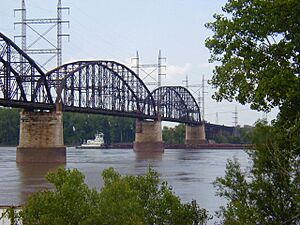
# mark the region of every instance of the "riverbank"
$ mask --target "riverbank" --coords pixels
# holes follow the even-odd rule
[[[221,143],[202,143],[200,144],[165,144],[165,149],[221,149],[219,150],[225,149],[223,150],[230,149],[247,149],[251,148],[249,144],[241,144]],[[114,143],[109,145],[105,145],[101,147],[100,148],[107,149],[132,149],[133,147],[133,143]],[[90,147],[72,146],[66,145],[66,147],[75,147],[79,149],[83,148],[84,149],[100,149],[97,147],[92,146]],[[0,146],[1,147],[17,147],[15,146]]]

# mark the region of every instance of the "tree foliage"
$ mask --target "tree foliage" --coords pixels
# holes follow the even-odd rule
[[[180,124],[174,127],[168,127],[164,126],[162,132],[163,140],[164,140],[166,144],[184,144],[185,138],[185,124]]]
[[[235,160],[230,160],[227,165],[225,178],[217,178],[214,185],[218,188],[218,196],[225,197],[228,201],[227,207],[222,207],[220,212],[223,219],[223,224],[275,224],[299,224],[300,220],[300,163],[295,156],[295,152],[299,149],[299,141],[292,140],[299,138],[299,132],[300,120],[294,126],[287,130],[274,126],[268,126],[262,122],[258,123],[254,131],[254,140],[255,148],[248,151],[249,156],[253,164],[249,170],[242,170],[239,163]]]
[[[213,31],[213,36],[206,40],[206,46],[211,50],[211,62],[217,62],[211,84],[218,90],[213,97],[218,100],[226,99],[230,101],[235,99],[243,104],[250,103],[253,109],[268,110],[276,106],[282,107],[286,104],[293,102],[299,106],[300,46],[300,2],[297,0],[229,0],[222,9],[225,14],[214,14],[215,21],[206,24],[206,26]]]
[[[59,169],[57,174],[49,173],[46,179],[55,186],[55,191],[46,190],[35,193],[28,201],[21,211],[20,216],[24,224],[38,224],[42,225],[61,224],[85,224],[89,220],[93,213],[94,204],[97,196],[96,192],[94,190],[90,190],[84,182],[84,176],[77,170],[69,170]]]
[[[135,120],[130,118],[125,118],[115,117],[100,115],[95,115],[64,112],[64,139],[66,145],[77,145],[81,144],[85,140],[89,139],[93,139],[96,132],[100,132],[104,133],[105,143],[109,144],[112,143],[120,143],[133,142],[135,135]],[[2,108],[0,110],[0,145],[10,146],[11,145],[16,146],[18,143],[19,136],[20,114],[20,109]]]
[[[20,111],[17,109],[1,108],[0,111],[0,145],[16,145],[18,144],[19,136],[19,120],[20,116],[19,115]]]
[[[247,126],[242,127],[238,126],[236,129],[236,134],[238,135],[231,134],[233,133],[228,132],[224,129],[219,130],[219,132],[216,131],[206,132],[211,134],[211,137],[205,136],[209,139],[213,140],[217,143],[224,143],[243,144],[247,144],[251,142],[252,128],[253,127],[245,125]],[[164,140],[166,144],[184,144],[185,140],[185,124],[180,124],[174,127],[168,127],[164,126],[162,132],[163,140]]]
[[[229,161],[223,178],[217,178],[215,185],[218,190],[217,194],[228,199],[227,206],[221,208],[220,214],[223,224],[300,224],[300,169],[299,165],[300,143],[300,46],[300,2],[296,0],[228,0],[223,9],[224,15],[214,14],[215,21],[205,25],[213,31],[213,36],[206,40],[206,45],[211,51],[211,62],[217,62],[211,83],[217,90],[214,96],[217,100],[236,100],[243,104],[250,103],[252,108],[267,111],[277,106],[281,110],[271,127],[262,122],[258,123],[252,134],[253,149],[247,151],[252,164],[247,170],[242,170],[239,163],[234,160]]]
[[[240,126],[235,127],[235,131],[234,134],[224,131],[214,134],[214,138],[213,138],[216,143],[223,143],[242,144],[247,144],[251,143],[252,133],[252,131],[253,127],[251,126],[246,125],[242,127]]]
[[[100,132],[104,133],[104,139],[107,144],[113,143],[132,142],[135,136],[135,123],[134,119],[128,118],[124,118],[107,116],[91,114],[69,113],[64,113],[64,130],[65,144],[70,145],[77,145],[82,143],[88,139],[93,139],[96,132]]]
[[[102,174],[104,185],[99,193],[94,189],[89,189],[84,182],[84,176],[77,170],[67,170],[60,168],[57,173],[49,173],[47,178],[55,187],[54,191],[47,190],[36,193],[31,196],[20,212],[20,217],[24,224],[43,224],[47,225],[66,224],[101,224],[122,225],[145,224],[149,225],[154,224],[202,224],[206,222],[208,217],[205,210],[200,208],[195,201],[188,203],[181,203],[180,199],[173,192],[171,187],[165,182],[161,182],[157,173],[150,168],[146,174],[142,176],[134,176],[130,175],[122,176],[111,168],[104,170]]]
[[[104,133],[105,143],[109,144],[114,143],[130,143],[134,141],[135,137],[135,120],[130,118],[125,118],[99,115],[64,112],[64,140],[66,145],[73,146],[82,144],[86,139],[93,139],[96,132],[100,132]],[[14,109],[2,108],[0,111],[0,145],[11,145],[15,146],[18,144],[19,134],[19,126],[20,122],[19,117],[20,110]],[[165,143],[170,144],[183,144],[185,140],[185,124],[179,124],[173,128],[171,127],[163,127],[162,133]],[[249,143],[249,129],[243,128],[238,128],[239,137],[234,137],[230,134],[223,133],[216,136],[214,138],[216,142],[225,143]]]

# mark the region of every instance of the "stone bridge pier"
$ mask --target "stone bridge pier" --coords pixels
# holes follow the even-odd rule
[[[66,163],[66,147],[64,146],[63,133],[63,117],[62,108],[60,104],[56,104],[56,110],[52,111],[29,111],[23,110],[20,114],[20,129],[19,144],[17,148],[16,157],[16,163]]]
[[[164,143],[162,139],[162,133],[161,122],[160,120],[150,121],[136,119],[136,129],[135,140],[133,144],[133,148],[135,152],[151,153],[152,152],[164,152]]]
[[[193,126],[186,124],[185,137],[185,144],[188,145],[195,145],[203,143],[204,143],[208,142],[206,141],[205,128],[204,124],[196,126]]]

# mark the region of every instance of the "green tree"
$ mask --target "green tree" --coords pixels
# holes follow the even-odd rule
[[[20,213],[20,218],[24,224],[43,224],[47,225],[66,224],[102,224],[121,225],[143,224],[147,225],[156,224],[202,224],[206,222],[208,218],[206,211],[200,208],[195,201],[188,203],[181,203],[179,198],[173,192],[170,186],[165,182],[161,182],[156,172],[151,169],[143,176],[131,176],[133,175],[122,176],[111,168],[104,170],[102,174],[104,185],[99,193],[94,189],[90,190],[84,182],[84,176],[77,170],[67,170],[60,168],[57,173],[52,173],[48,174],[47,178],[55,187],[54,191],[47,190],[33,194],[25,205]]]
[[[213,97],[219,101],[225,99],[231,101],[235,99],[243,104],[250,103],[253,109],[268,110],[276,106],[282,107],[291,103],[296,104],[299,112],[300,109],[299,104],[300,44],[300,2],[297,0],[228,0],[228,3],[223,7],[224,15],[220,14],[214,14],[215,21],[206,24],[206,26],[213,31],[214,35],[206,40],[206,46],[211,50],[211,56],[210,61],[217,63],[211,83],[218,90]]]
[[[135,120],[130,118],[112,117],[111,116],[109,120],[110,130],[109,129],[112,143],[120,143],[133,142],[135,137]]]
[[[95,190],[90,190],[84,182],[84,176],[77,170],[65,170],[60,168],[56,174],[50,172],[47,176],[47,180],[55,186],[55,191],[46,190],[35,193],[28,201],[22,209],[20,213],[20,216],[24,224],[37,224],[44,225],[59,224],[63,225],[72,224],[72,225],[79,224],[88,224],[88,222],[93,215],[93,209],[96,207],[94,203],[97,201],[97,194]]]
[[[238,125],[237,130],[237,131],[240,141],[240,143],[248,144],[251,143],[251,139],[252,135],[253,127],[248,125],[244,125],[243,127],[239,127]]]
[[[107,144],[118,142],[133,142],[135,134],[135,129],[134,120],[129,118],[121,118],[109,116],[99,115],[93,114],[71,113],[64,113],[64,130],[65,144],[70,145],[79,145],[85,140],[94,138],[95,132],[100,132],[104,133],[104,139]]]
[[[162,132],[163,140],[164,140],[166,144],[183,144],[185,140],[185,124],[180,124],[174,127],[168,127],[164,126]]]
[[[217,133],[214,138],[214,141],[217,143],[229,143],[229,136],[227,132],[223,132],[221,133]]]
[[[218,190],[218,194],[228,200],[227,206],[222,208],[220,212],[224,224],[300,224],[300,192],[299,161],[300,145],[299,141],[300,127],[300,34],[300,2],[296,0],[229,0],[223,8],[224,14],[214,14],[215,21],[205,24],[215,34],[206,40],[206,45],[211,51],[211,62],[217,62],[211,83],[217,90],[213,98],[219,101],[225,99],[230,101],[235,100],[243,104],[250,103],[252,109],[263,110],[267,111],[278,106],[280,110],[277,120],[273,122],[272,126],[268,126],[262,122],[258,123],[252,134],[253,140],[253,148],[248,153],[252,163],[251,167],[244,172],[237,161],[228,161],[225,177],[216,179],[215,185]]]
[[[239,163],[235,160],[230,160],[227,165],[225,177],[216,179],[215,184],[218,190],[217,194],[222,197],[225,197],[228,201],[227,207],[222,207],[220,213],[223,218],[223,224],[269,224],[299,224],[300,220],[300,164],[294,153],[299,146],[297,142],[293,140],[299,138],[298,130],[300,125],[300,120],[294,126],[287,130],[283,130],[280,126],[268,126],[263,122],[259,122],[254,130],[253,141],[255,145],[255,149],[249,150],[248,154],[253,163],[252,167],[248,170],[242,170]]]
[[[18,144],[19,134],[19,123],[20,123],[19,119],[19,115],[20,111],[17,109],[1,108],[0,111],[0,145],[11,145],[15,146]]]

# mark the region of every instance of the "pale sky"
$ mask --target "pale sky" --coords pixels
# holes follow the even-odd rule
[[[208,63],[209,51],[205,46],[204,42],[212,33],[204,27],[205,23],[213,20],[212,15],[221,12],[221,7],[225,4],[226,0],[104,0],[62,0],[63,6],[70,7],[70,16],[66,10],[63,14],[64,20],[70,20],[70,28],[63,24],[63,33],[70,33],[70,42],[66,37],[63,42],[63,62],[91,59],[104,60],[112,60],[120,62],[131,68],[133,64],[130,58],[134,58],[138,49],[141,64],[157,64],[158,50],[162,50],[162,56],[166,58],[166,77],[162,79],[162,85],[185,85],[184,81],[188,75],[189,85],[201,85],[203,74],[206,80],[211,78],[214,65]],[[248,106],[243,106],[238,103],[230,103],[226,101],[217,104],[211,97],[213,90],[206,84],[205,93],[205,121],[232,126],[235,108],[237,107],[239,125],[253,125],[257,120],[266,116],[261,112],[251,111]],[[21,7],[21,0],[0,0],[0,31],[12,39],[21,32],[21,27],[17,25],[14,30],[14,22],[20,21],[20,13],[16,13],[14,18],[14,9]],[[56,18],[57,0],[25,0],[27,11],[27,19],[46,18]],[[27,45],[31,44],[36,38],[31,30],[27,27]],[[48,29],[49,25],[36,25],[32,27],[42,33]],[[39,41],[31,48],[47,48],[46,41]],[[56,27],[46,37],[55,44]],[[46,60],[39,55],[30,55],[41,64]],[[269,121],[275,117],[277,111],[275,110],[267,115]],[[51,68],[55,66],[55,59],[46,67]],[[199,87],[193,87],[190,92],[198,91]],[[157,71],[152,73],[156,78]],[[141,76],[147,75],[141,71]],[[152,71],[148,68],[147,73]],[[154,85],[148,88],[153,89]]]

